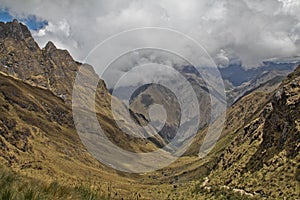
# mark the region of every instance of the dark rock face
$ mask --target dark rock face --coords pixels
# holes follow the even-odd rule
[[[300,150],[299,143],[300,145],[300,132],[299,127],[300,113],[300,109],[299,105],[300,101],[300,66],[298,69],[287,78],[276,91],[262,113],[259,120],[244,129],[245,135],[249,138],[253,132],[258,129],[259,125],[263,127],[260,133],[262,141],[258,147],[256,152],[249,161],[246,166],[246,170],[253,172],[261,169],[266,162],[285,150],[287,158],[294,158],[299,154]]]
[[[299,128],[300,112],[300,66],[298,69],[293,73],[285,80],[277,91],[273,96],[271,101],[272,109],[269,114],[266,118],[264,126],[264,130],[263,141],[257,154],[258,155],[264,153],[267,160],[283,150],[287,152],[287,157],[295,157],[300,151],[300,132]]]

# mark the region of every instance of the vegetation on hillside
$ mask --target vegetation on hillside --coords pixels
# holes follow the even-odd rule
[[[0,165],[0,200],[36,200],[49,199],[53,200],[57,199],[71,199],[98,200],[102,200],[109,199],[109,195],[105,196],[96,191],[93,191],[90,187],[81,185],[73,187],[65,186],[61,185],[57,182],[45,183],[41,181],[19,175],[13,172],[6,167]]]

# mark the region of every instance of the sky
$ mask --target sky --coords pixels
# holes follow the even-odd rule
[[[37,31],[44,28],[44,27],[48,25],[47,21],[45,20],[38,19],[35,15],[28,15],[24,17],[19,17],[15,16],[15,17],[11,15],[7,9],[2,9],[4,8],[0,9],[0,21],[6,22],[10,22],[11,21],[15,18],[16,18],[21,22],[25,24],[29,27],[29,29],[33,31]]]
[[[92,0],[88,1],[76,0],[43,0],[13,0],[0,0],[0,19],[6,21],[16,17],[29,26],[36,41],[42,48],[50,40],[54,42],[57,47],[69,50],[72,56],[77,60],[82,61],[96,45],[113,35],[129,29],[145,27],[156,27],[169,28],[183,33],[193,38],[203,46],[218,65],[225,67],[234,62],[241,62],[244,68],[259,67],[264,60],[275,59],[281,59],[300,55],[300,0],[294,0],[168,0],[155,0],[151,1],[135,0]],[[128,45],[138,39],[133,39],[125,43],[115,44],[117,49],[119,45]]]

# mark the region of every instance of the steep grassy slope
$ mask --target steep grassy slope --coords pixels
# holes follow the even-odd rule
[[[0,156],[1,164],[7,166],[19,175],[26,176],[21,182],[27,177],[42,181],[42,185],[46,186],[54,182],[58,182],[63,187],[71,189],[85,184],[87,189],[92,188],[92,191],[98,192],[106,196],[113,194],[117,198],[134,196],[137,191],[144,186],[139,184],[140,176],[133,174],[129,174],[118,172],[100,163],[93,157],[89,153],[82,144],[74,128],[71,109],[64,102],[61,98],[57,97],[48,90],[32,86],[21,81],[5,75],[0,74]],[[122,135],[116,135],[128,149],[133,149],[137,151],[146,151],[155,147],[149,140],[147,146],[143,141],[122,139]],[[120,130],[110,122],[108,117],[102,113],[98,115],[99,120],[107,129],[109,133],[118,133]],[[30,183],[24,185],[24,190],[29,187]]]
[[[289,75],[283,82],[275,92],[270,94],[270,99],[265,102],[263,108],[258,109],[255,115],[250,118],[242,128],[236,129],[236,125],[231,128],[232,132],[236,132],[235,136],[220,155],[217,164],[209,175],[205,185],[206,190],[215,191],[222,189],[234,191],[245,194],[250,197],[273,199],[280,199],[285,198],[292,199],[296,199],[300,198],[299,162],[300,160],[300,132],[299,128],[300,112],[300,67],[298,67],[295,72]],[[233,118],[233,116],[228,115],[228,118]]]
[[[53,95],[50,91],[36,88],[12,78],[0,74],[0,106],[1,111],[0,128],[1,153],[0,155],[2,162],[9,166],[13,169],[23,174],[44,180],[50,181],[57,180],[64,182],[78,183],[84,180],[87,181],[89,174],[94,174],[94,179],[105,179],[109,182],[114,173],[118,177],[114,172],[109,170],[96,161],[85,149],[80,140],[73,126],[71,110],[64,104],[63,100]]]

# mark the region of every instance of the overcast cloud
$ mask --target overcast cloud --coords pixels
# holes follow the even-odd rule
[[[48,21],[48,25],[43,29],[32,33],[42,48],[48,40],[52,40],[58,47],[68,49],[77,60],[83,60],[91,49],[109,36],[128,29],[148,26],[165,27],[180,31],[194,38],[203,45],[218,64],[226,66],[231,60],[241,60],[245,68],[258,66],[262,61],[272,58],[283,58],[300,55],[300,0],[189,0],[185,1],[179,0],[161,0],[153,1],[131,0],[93,0],[89,1],[75,0],[53,0],[49,1],[35,0],[0,0],[0,7],[7,8],[12,15],[25,17],[31,14]]]

